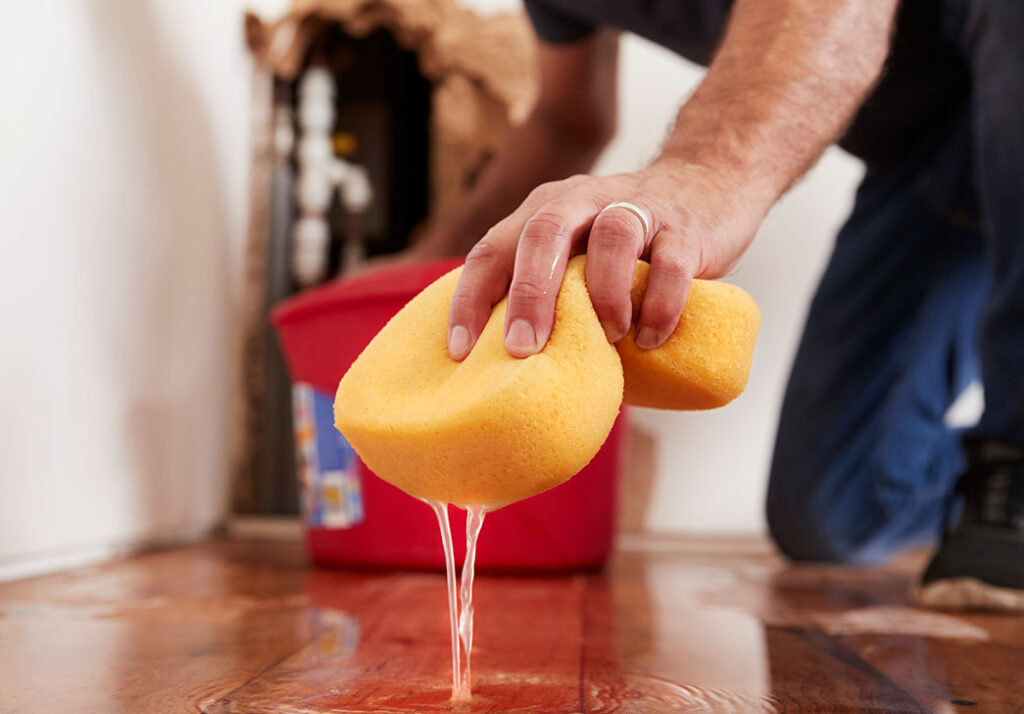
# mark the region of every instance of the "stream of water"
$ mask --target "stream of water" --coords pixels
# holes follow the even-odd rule
[[[473,584],[475,569],[476,545],[483,523],[486,510],[483,506],[468,506],[466,525],[466,555],[461,574],[461,584],[457,594],[453,547],[447,502],[426,500],[436,514],[440,529],[446,564],[452,657],[452,700],[469,699],[471,695],[471,659],[473,632]]]

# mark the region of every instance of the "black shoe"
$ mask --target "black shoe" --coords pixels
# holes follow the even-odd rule
[[[917,604],[932,608],[988,610],[1024,612],[1024,449],[991,443],[968,446],[968,470],[958,484],[957,489],[962,501],[962,511],[954,528],[947,532],[940,547],[922,576],[921,584],[914,590],[913,597]]]

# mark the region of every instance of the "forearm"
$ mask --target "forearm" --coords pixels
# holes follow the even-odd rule
[[[534,110],[525,122],[510,133],[502,147],[485,168],[472,191],[436,228],[437,240],[447,246],[448,253],[465,254],[489,228],[514,210],[536,185],[590,170],[609,138],[601,133],[580,132],[577,127],[568,126],[539,108]]]
[[[887,54],[897,0],[737,0],[723,41],[703,83],[680,111],[675,126],[657,163],[677,163],[705,170],[728,190],[742,189],[750,199],[763,203],[765,211],[839,137],[880,74]]]

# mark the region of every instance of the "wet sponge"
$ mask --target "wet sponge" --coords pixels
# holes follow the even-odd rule
[[[664,346],[649,352],[637,350],[629,334],[614,347],[608,343],[591,304],[584,280],[585,257],[571,259],[558,297],[553,333],[543,352],[524,359],[510,357],[502,340],[506,302],[498,303],[472,352],[461,364],[450,359],[446,343],[448,309],[461,269],[448,273],[419,294],[382,329],[342,378],[335,402],[335,424],[373,472],[413,496],[463,505],[479,504],[496,508],[546,490],[568,480],[591,460],[607,437],[624,397],[628,404],[679,409],[705,409],[725,404],[739,394],[746,383],[760,316],[752,299],[738,287],[694,280],[679,327]],[[638,263],[633,299],[637,309],[646,283],[647,264]]]
[[[740,287],[715,281],[693,280],[680,321],[672,336],[659,348],[647,351],[636,348],[632,330],[616,344],[625,377],[624,402],[628,405],[681,410],[709,409],[725,405],[741,393],[747,382],[760,322],[760,313],[754,300]],[[646,284],[649,264],[638,261],[632,293],[634,314],[638,314]]]
[[[446,341],[449,304],[461,269],[446,274],[413,299],[375,337],[341,380],[335,402],[336,425],[370,469],[383,478],[413,496],[464,505],[502,506],[556,486],[572,477],[592,459],[609,433],[622,401],[623,379],[618,353],[608,342],[591,305],[583,277],[583,260],[572,260],[557,300],[555,325],[549,343],[542,352],[522,360],[509,356],[503,345],[504,300],[496,306],[476,345],[461,364],[449,358]]]

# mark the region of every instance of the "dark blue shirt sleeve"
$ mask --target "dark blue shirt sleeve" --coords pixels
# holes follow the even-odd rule
[[[596,29],[594,25],[571,15],[546,0],[524,0],[525,7],[537,34],[543,42],[555,44],[562,44],[574,42],[585,38],[593,34]]]

